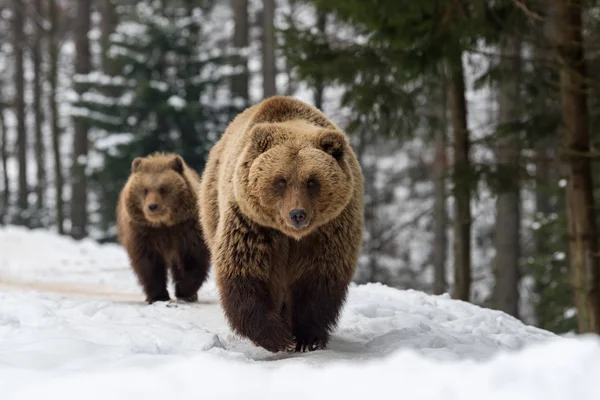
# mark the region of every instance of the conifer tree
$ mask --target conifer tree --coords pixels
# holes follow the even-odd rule
[[[116,74],[94,73],[78,78],[79,83],[87,86],[87,91],[76,99],[74,113],[87,119],[93,128],[93,140],[95,153],[102,158],[101,167],[94,171],[94,181],[100,196],[103,231],[111,231],[114,226],[114,209],[119,192],[129,173],[131,159],[158,151],[180,153],[189,165],[201,172],[210,147],[224,130],[231,118],[239,111],[230,101],[227,88],[234,71],[226,65],[232,54],[225,54],[205,36],[206,25],[210,23],[210,10],[169,4],[162,8],[160,2],[143,3],[130,7],[119,7],[119,23],[111,37],[107,56],[111,59],[111,68]]]

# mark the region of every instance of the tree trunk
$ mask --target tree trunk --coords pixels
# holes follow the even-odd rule
[[[510,188],[504,188],[498,196],[496,204],[495,246],[496,250],[494,269],[495,284],[492,295],[492,307],[518,318],[519,314],[519,290],[520,270],[519,265],[521,253],[520,242],[520,185],[517,177],[517,184]],[[500,84],[498,96],[499,118],[499,124],[511,124],[519,121],[520,107],[519,85],[520,81],[520,56],[521,46],[520,39],[516,37],[509,37],[501,46],[500,75]],[[514,177],[518,176],[520,160],[519,132],[507,132],[498,136],[496,154],[498,167],[504,172]]]
[[[288,59],[284,57],[283,62],[283,66],[282,73],[285,74],[286,80],[286,85],[282,95],[291,96],[296,92],[298,86],[298,82],[294,79],[292,70],[293,68],[291,64]],[[289,0],[287,5],[289,12],[289,29],[296,29],[296,22],[298,11],[298,0]]]
[[[24,3],[20,0],[13,0],[13,36],[15,69],[14,73],[15,85],[15,102],[17,125],[17,141],[18,171],[18,194],[17,211],[15,223],[27,225],[29,222],[29,214],[28,197],[29,191],[27,177],[27,140],[25,108],[25,87],[24,64],[24,56],[23,51],[26,41],[24,30]]]
[[[249,44],[248,2],[248,0],[231,0],[234,20],[233,48],[236,50],[247,49]],[[248,65],[245,57],[234,56],[234,66],[238,66],[242,68],[242,73],[233,77],[232,82],[232,90],[234,97],[242,99],[247,105],[249,98],[249,78]]]
[[[0,214],[3,216],[0,218],[0,222],[8,223],[8,214],[10,199],[10,182],[7,167],[8,156],[7,135],[6,123],[4,113],[4,107],[3,103],[4,99],[0,97],[0,154],[2,166],[3,180],[2,203],[2,207],[0,210]],[[0,82],[1,85],[5,82]]]
[[[535,146],[536,150],[536,212],[546,215],[553,211],[549,186],[554,185],[560,177],[556,167],[555,156],[556,150],[559,146],[558,133],[553,136],[545,137],[537,141]],[[534,55],[533,60],[552,60],[554,54],[547,44],[554,43],[558,40],[557,23],[558,18],[555,0],[543,0],[539,7],[545,10],[545,14],[543,24],[543,41],[533,48]],[[540,243],[536,243],[536,252],[539,254],[548,254],[547,244],[541,241]],[[546,104],[543,105],[545,111],[558,113],[561,111],[551,106],[552,101],[546,100]]]
[[[315,107],[323,111],[324,84],[324,80],[322,74],[316,73],[314,78],[315,80],[315,92],[314,99]],[[324,36],[326,31],[327,15],[324,11],[319,9],[317,12],[317,29],[320,34]]]
[[[560,162],[557,149],[560,149],[560,134],[558,126],[555,132],[546,133],[543,137],[535,141],[535,197],[536,213],[545,218],[552,213],[559,213],[562,205],[558,203],[559,198],[554,189],[561,176],[560,169]],[[532,60],[545,60],[550,63],[554,58],[554,50],[548,45],[557,42],[557,13],[555,0],[544,0],[540,6],[544,9],[543,36],[538,43],[534,44]],[[555,98],[545,97],[539,100],[540,104],[537,112],[557,115],[561,112],[555,103]],[[534,253],[538,255],[549,255],[552,251],[551,246],[545,238],[539,238],[540,235],[535,235]],[[539,294],[544,288],[536,285],[534,294]]]
[[[448,166],[446,150],[447,142],[446,138],[448,121],[447,114],[448,102],[445,81],[443,87],[438,92],[439,103],[436,108],[437,114],[437,122],[435,128],[435,153],[433,165],[434,201],[434,235],[433,258],[434,278],[433,293],[438,295],[445,293],[447,289],[446,268],[446,264],[448,241],[447,234],[448,218],[446,206],[447,195],[445,174]]]
[[[42,24],[43,13],[41,0],[35,0],[34,4],[35,20],[35,36],[32,48],[32,57],[34,72],[33,88],[34,94],[33,100],[34,118],[36,166],[37,170],[36,201],[36,214],[37,223],[41,226],[45,226],[42,220],[44,217],[44,200],[46,185],[45,147],[43,141],[42,127],[43,121],[43,114],[41,102],[43,96],[42,81],[42,61],[41,46],[44,34]]]
[[[579,331],[600,333],[600,265],[598,256],[598,236],[594,206],[592,173],[589,153],[590,149],[589,120],[587,104],[587,75],[582,34],[582,0],[560,0],[558,4],[559,26],[559,36],[560,88],[563,120],[565,128],[565,146],[568,160],[567,215],[569,220],[571,247],[571,263],[574,273],[574,284],[579,316]]]
[[[60,141],[61,131],[59,125],[59,114],[57,101],[58,83],[59,43],[59,17],[57,4],[57,0],[49,0],[48,7],[48,15],[50,23],[50,31],[48,48],[49,52],[49,77],[48,77],[50,89],[49,98],[51,123],[52,143],[54,166],[54,174],[55,196],[56,218],[57,232],[62,235],[65,233],[64,226],[64,212],[63,193],[64,181],[60,149]]]
[[[454,187],[454,217],[453,221],[454,231],[454,286],[452,294],[453,298],[468,301],[470,297],[471,275],[471,225],[470,190],[472,183],[470,177],[471,170],[469,156],[469,135],[467,125],[467,111],[466,107],[464,73],[462,62],[461,53],[459,52],[449,60],[450,84],[450,104],[453,135],[454,163],[453,179]]]
[[[110,47],[110,42],[109,37],[115,30],[118,23],[118,19],[113,2],[115,0],[101,0],[101,22],[100,26],[101,36],[101,46],[102,50],[101,67],[103,72],[109,75],[116,73],[114,63],[107,55]]]
[[[88,151],[88,126],[85,120],[81,118],[74,118],[74,136],[73,149],[72,172],[71,229],[71,236],[76,239],[81,239],[87,235],[87,183],[86,170]],[[91,11],[91,0],[77,0],[77,19],[75,29],[75,48],[76,52],[75,69],[75,74],[85,74],[89,73],[91,69],[90,50],[88,35],[91,23],[90,19]],[[81,86],[76,84],[75,89],[80,95],[83,91]]]
[[[277,94],[276,83],[276,77],[277,73],[275,59],[275,51],[276,43],[274,22],[275,16],[275,0],[263,0],[263,32],[262,53],[263,93],[263,99]]]

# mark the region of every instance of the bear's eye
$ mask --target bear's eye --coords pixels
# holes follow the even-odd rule
[[[147,195],[148,194],[148,190],[149,189],[145,188],[143,190],[144,195]]]
[[[285,189],[287,185],[287,183],[285,179],[283,178],[278,178],[275,182],[276,186],[280,189]]]
[[[167,190],[165,187],[160,187],[159,189],[159,193],[162,195],[166,194]]]
[[[306,185],[310,194],[312,195],[316,195],[319,192],[320,188],[319,182],[315,179],[314,178],[310,178],[307,182]]]

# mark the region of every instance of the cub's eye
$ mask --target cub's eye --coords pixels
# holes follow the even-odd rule
[[[312,179],[309,179],[307,183],[307,185],[309,188],[313,188],[317,186],[317,184],[316,180]]]
[[[287,183],[285,179],[283,178],[278,178],[275,183],[276,183],[276,186],[281,189],[285,189],[287,185]]]
[[[147,195],[148,194],[148,190],[149,189],[145,188],[143,190],[144,195]]]
[[[159,193],[162,195],[164,195],[167,191],[165,187],[160,187],[159,189]]]

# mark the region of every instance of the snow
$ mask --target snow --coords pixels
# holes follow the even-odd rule
[[[175,109],[179,110],[183,109],[186,105],[186,101],[180,97],[175,95],[172,95],[167,101],[169,105]]]
[[[596,399],[600,391],[592,382],[600,373],[600,340],[589,337],[563,338],[530,326],[504,314],[442,296],[432,296],[413,290],[400,291],[380,284],[352,285],[347,304],[327,350],[302,354],[270,353],[231,333],[219,305],[217,288],[212,277],[200,290],[198,303],[186,304],[177,302],[145,304],[122,248],[114,244],[101,245],[90,240],[76,241],[42,230],[31,230],[11,226],[0,229],[0,391],[3,399],[120,399],[143,398],[151,400],[167,396],[230,399],[320,398],[335,395],[345,399],[416,397],[420,399],[562,399],[567,398]]]

